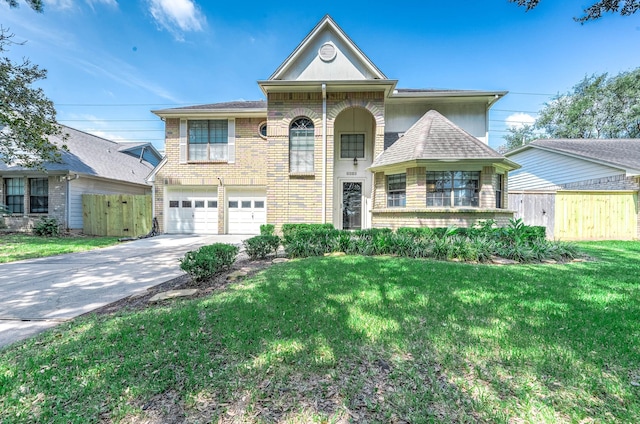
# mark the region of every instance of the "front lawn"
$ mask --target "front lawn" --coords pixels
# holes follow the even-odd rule
[[[112,237],[70,236],[68,237],[40,237],[27,234],[13,233],[0,235],[0,263],[12,262],[25,259],[29,259],[83,251],[113,245],[118,243],[118,237]]]
[[[123,311],[113,316],[92,316],[62,325],[38,337],[0,352],[0,422],[219,422],[223,423],[392,422],[640,422],[640,242],[579,243],[580,248],[598,260],[557,265],[526,265],[500,266],[385,257],[317,257],[277,264],[252,277],[200,299],[173,301],[136,311]]]

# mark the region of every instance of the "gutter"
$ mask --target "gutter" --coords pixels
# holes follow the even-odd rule
[[[326,83],[322,83],[322,128],[323,126],[322,135],[322,187],[322,224],[326,223],[326,201],[327,183],[326,179],[327,169],[327,96]]]

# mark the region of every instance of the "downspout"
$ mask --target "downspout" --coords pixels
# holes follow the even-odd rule
[[[326,201],[327,183],[326,179],[327,169],[327,106],[326,87],[326,83],[322,83],[322,128],[323,126],[322,135],[322,153],[323,151],[322,160],[322,224],[326,223]]]

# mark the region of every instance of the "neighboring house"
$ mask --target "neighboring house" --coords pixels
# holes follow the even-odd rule
[[[520,164],[521,168],[511,173],[509,183],[509,208],[516,211],[516,217],[522,218],[526,224],[547,226],[547,237],[568,240],[635,239],[640,237],[638,193],[640,189],[640,139],[550,139],[534,141],[522,147],[507,153],[506,156]]]
[[[9,214],[4,214],[4,222],[11,230],[28,230],[40,217],[52,217],[57,219],[66,230],[83,230],[82,194],[150,194],[151,186],[146,183],[145,179],[153,169],[152,165],[139,157],[121,151],[122,145],[63,125],[62,130],[69,136],[65,142],[69,150],[61,152],[62,159],[60,163],[45,163],[43,171],[10,165],[0,162],[0,175],[2,179],[0,194],[2,201],[9,209]],[[62,144],[60,137],[51,137],[50,141],[58,145]]]
[[[331,223],[342,229],[412,226],[469,226],[478,221],[492,219],[504,225],[514,213],[506,209],[507,171],[517,168],[516,164],[488,147],[488,109],[507,92],[500,91],[400,89],[377,68],[330,17],[326,15],[267,80],[257,81],[267,101],[240,101],[158,110],[152,111],[164,120],[166,129],[165,158],[148,179],[154,184],[155,211],[163,231],[170,233],[258,233],[260,224],[311,223]]]
[[[161,161],[163,157],[161,153],[149,142],[117,142],[121,146],[118,150],[133,157],[148,163],[154,167],[156,167]]]

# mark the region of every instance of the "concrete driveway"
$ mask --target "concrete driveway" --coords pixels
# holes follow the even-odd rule
[[[201,246],[218,242],[236,244],[251,236],[232,236],[228,235],[196,236],[163,235],[155,237],[137,240],[106,248],[84,252],[16,262],[0,265],[0,349],[16,341],[29,337],[55,325],[184,274],[179,267],[179,260],[187,251],[196,249]]]

